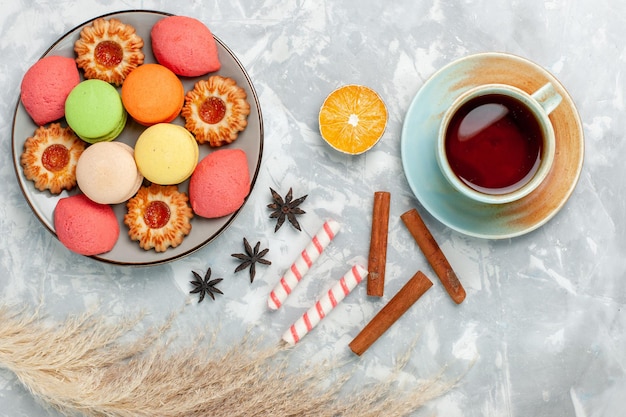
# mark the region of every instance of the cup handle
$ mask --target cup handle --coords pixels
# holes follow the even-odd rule
[[[556,91],[552,83],[548,82],[531,95],[541,106],[548,115],[561,103],[562,99],[561,95]]]

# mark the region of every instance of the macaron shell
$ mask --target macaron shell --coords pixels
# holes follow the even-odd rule
[[[137,176],[135,182],[129,190],[128,193],[118,202],[125,202],[129,200],[131,198],[135,196],[142,185],[144,180],[143,176],[141,175],[139,171],[137,171]]]
[[[88,147],[79,158],[76,170],[77,183],[82,192],[93,201],[102,204],[117,204],[126,201],[136,193],[143,179],[136,166],[133,154],[133,148],[121,142],[99,142]]]
[[[122,117],[119,122],[119,125],[112,130],[112,131],[105,135],[97,138],[81,137],[82,140],[86,142],[91,144],[99,142],[105,142],[112,141],[118,137],[123,131],[126,125],[127,119],[127,114],[124,110]]]
[[[151,39],[153,52],[157,61],[179,75],[187,77],[195,77],[219,70],[221,66],[218,55],[216,42],[209,28],[197,19],[186,16],[169,16],[158,21],[151,30]]]
[[[57,237],[62,244],[75,253],[88,256],[96,255],[108,252],[114,247],[119,237],[120,229],[116,216],[111,206],[92,202],[84,193],[60,199],[55,207],[54,216],[54,225]]]
[[[250,191],[250,175],[248,170],[247,157],[244,151],[240,149],[220,149],[209,154],[199,162],[189,182],[189,193],[190,203],[195,214],[207,218],[218,218],[232,213],[241,207]]]
[[[178,184],[189,178],[193,172],[198,162],[199,154],[198,144],[192,134],[182,126],[168,123],[161,123],[149,127],[140,135],[135,144],[135,160],[142,175],[151,182],[162,185],[169,185]]]
[[[159,123],[168,123],[174,120],[179,114],[184,103],[184,86],[174,72],[159,64],[144,64],[132,71],[127,77],[121,89],[122,102],[128,112],[138,123],[147,126]]]
[[[26,111],[37,125],[41,126],[64,117],[65,112],[65,101],[71,91],[80,81],[80,75],[74,59],[60,56],[48,56],[39,60],[28,69],[22,80],[20,98]]]
[[[121,98],[115,87],[103,81],[96,79],[81,81],[70,93],[65,103],[65,115],[67,123],[78,136],[88,142],[95,142],[114,139],[123,129],[126,117]]]
[[[119,200],[118,203],[121,203],[126,201],[133,197],[137,192],[143,183],[144,178],[136,166],[135,162],[135,168],[136,178],[134,183],[127,181],[130,186],[126,195]],[[119,146],[127,152],[132,157],[134,163],[134,149],[130,146],[122,142],[111,142]]]

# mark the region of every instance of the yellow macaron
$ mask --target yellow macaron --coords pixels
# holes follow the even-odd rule
[[[168,123],[159,123],[145,129],[137,140],[134,150],[134,156],[138,169],[145,178],[153,183],[164,185],[172,185],[181,183],[190,177],[198,163],[199,153],[198,145],[193,135],[186,129],[179,125]]]

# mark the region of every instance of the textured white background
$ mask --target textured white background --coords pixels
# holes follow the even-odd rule
[[[351,358],[347,344],[394,293],[420,268],[434,280],[435,286],[361,358],[351,362],[362,382],[386,377],[388,368],[413,344],[411,361],[402,379],[404,388],[441,372],[451,378],[467,372],[456,388],[415,414],[421,416],[621,416],[626,388],[626,319],[624,309],[626,298],[626,225],[624,221],[625,135],[626,3],[607,0],[539,0],[496,2],[483,0],[399,1],[358,0],[337,2],[315,0],[213,1],[0,1],[0,269],[0,303],[40,304],[57,319],[100,305],[113,317],[145,309],[151,313],[148,321],[159,323],[170,312],[183,309],[174,329],[184,335],[219,324],[220,344],[239,343],[248,329],[272,342],[356,261],[367,261],[373,192],[387,189],[392,195],[386,294],[381,300],[368,299],[362,284],[297,347],[297,354],[317,360],[330,357]],[[261,170],[252,195],[234,224],[215,241],[187,258],[166,265],[147,268],[127,268],[103,264],[70,253],[47,232],[32,214],[17,184],[11,157],[11,124],[23,74],[57,38],[80,23],[108,12],[130,9],[150,9],[198,17],[234,51],[248,71],[259,95],[265,126],[265,146]],[[584,125],[586,152],[583,172],[573,196],[559,214],[540,230],[512,240],[488,241],[466,237],[444,227],[423,211],[412,195],[402,172],[399,142],[403,119],[410,101],[427,78],[440,67],[465,55],[487,51],[511,52],[539,63],[559,78],[575,100]],[[318,136],[317,109],[330,90],[347,83],[365,84],[379,92],[388,106],[389,122],[381,143],[362,156],[348,157],[331,150]],[[265,308],[266,295],[327,217],[334,217],[344,227],[282,310],[272,313]],[[460,307],[451,302],[398,217],[413,206],[419,209],[460,277],[469,295]],[[0,416],[57,416],[36,402],[10,372],[0,369]],[[295,197],[306,194],[301,234],[286,225],[277,234],[268,216],[269,186],[284,194],[293,186]],[[250,284],[246,273],[233,274],[237,263],[229,254],[242,251],[242,237],[270,248],[271,267],[259,266],[255,282]],[[226,295],[197,304],[188,295],[192,269],[203,273],[209,265],[215,277],[225,278],[220,287]]]

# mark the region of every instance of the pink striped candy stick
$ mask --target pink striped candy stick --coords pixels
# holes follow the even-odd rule
[[[290,345],[294,345],[309,332],[361,282],[368,274],[368,270],[360,265],[355,265],[336,283],[300,318],[283,334],[282,339]]]
[[[288,296],[324,250],[339,231],[340,227],[339,223],[329,218],[301,253],[291,266],[285,273],[268,298],[268,307],[273,310],[279,309]]]

